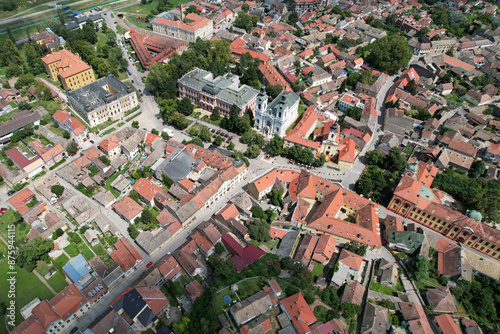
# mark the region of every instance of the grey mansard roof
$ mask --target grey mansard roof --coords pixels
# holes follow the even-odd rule
[[[214,78],[210,72],[197,68],[187,74],[178,81],[183,84],[217,97],[223,100],[229,101],[229,103],[234,104],[241,108],[255,97],[257,96],[258,91],[253,88],[246,85],[239,87],[239,77],[231,73]]]
[[[298,102],[300,98],[298,94],[294,92],[286,91],[287,92],[283,92],[277,97],[268,105],[268,109],[269,113],[275,116],[279,110],[286,110],[291,108],[294,104]]]
[[[88,113],[101,108],[107,104],[122,98],[130,93],[134,92],[133,88],[124,84],[113,75],[109,73],[106,76],[76,90],[67,90],[68,101],[79,109]],[[105,86],[109,86],[116,92],[114,95],[103,88]]]

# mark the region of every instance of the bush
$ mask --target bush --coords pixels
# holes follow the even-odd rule
[[[59,185],[53,185],[51,188],[51,192],[53,193],[59,198],[61,197],[63,193],[65,188],[63,186]]]
[[[79,231],[82,235],[83,234],[90,228],[88,226],[84,226],[80,228]]]
[[[251,211],[252,215],[252,217],[257,218],[262,218],[264,216],[264,212],[262,208],[259,206],[253,206],[250,211]]]
[[[289,296],[293,295],[299,292],[300,291],[299,288],[296,287],[292,285],[288,285],[285,290],[286,295]]]
[[[132,239],[136,239],[139,235],[140,233],[134,224],[129,224],[129,228],[128,226],[127,231]]]
[[[306,302],[310,305],[314,303],[315,302],[315,298],[310,294],[306,292],[303,295],[304,298]]]

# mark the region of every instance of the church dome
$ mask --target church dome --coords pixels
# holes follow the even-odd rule
[[[467,210],[466,212],[466,216],[478,222],[481,222],[482,218],[482,217],[481,213],[475,210]]]
[[[240,158],[235,158],[237,159],[234,159],[232,163],[234,167],[239,168],[243,167],[244,163]]]
[[[409,171],[416,175],[419,171],[418,166],[419,165],[415,162],[410,164],[404,169],[407,171]]]

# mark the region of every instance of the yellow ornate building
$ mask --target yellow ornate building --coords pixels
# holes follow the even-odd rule
[[[442,192],[430,188],[438,169],[421,161],[408,165],[401,179],[387,208],[392,211],[404,217],[412,220],[440,233],[454,241],[461,243],[496,259],[500,259],[500,231],[485,224],[481,223],[481,214],[475,210],[467,211],[466,215],[447,206],[441,204]]]
[[[78,56],[67,50],[62,50],[42,57],[45,69],[48,75],[55,81],[58,79],[60,80],[64,90],[70,89],[74,90],[95,81],[94,73],[92,67],[86,63]]]

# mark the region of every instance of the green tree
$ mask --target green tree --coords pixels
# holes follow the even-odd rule
[[[69,139],[71,136],[69,132],[65,130],[62,134],[62,137],[66,139]]]
[[[53,244],[52,240],[48,239],[43,239],[40,237],[35,237],[32,241],[26,244],[21,245],[18,249],[16,263],[19,267],[23,268],[27,271],[31,272],[35,269],[37,265],[37,261],[41,260],[45,261],[49,261],[48,254],[53,248]]]
[[[219,146],[222,144],[223,140],[221,136],[217,136],[214,140],[213,143],[214,145]]]
[[[337,289],[330,285],[324,289],[320,292],[320,297],[323,302],[327,305],[333,308],[337,308],[340,304],[340,300],[337,293]]]
[[[15,43],[9,39],[0,39],[0,50],[3,50],[0,53],[0,66],[4,67],[12,63],[16,65],[21,65],[23,62]]]
[[[385,163],[386,169],[390,170],[391,171],[403,171],[407,164],[407,160],[405,158],[402,154],[400,149],[398,147],[394,147],[392,148],[391,148],[389,153],[385,158]]]
[[[252,137],[252,133],[251,132],[247,132],[243,134],[240,138],[240,142],[244,144],[249,144],[251,141]]]
[[[421,281],[426,279],[429,278],[429,268],[430,264],[428,259],[422,256],[418,256],[418,257],[409,262],[408,267],[413,274],[415,278],[417,281]]]
[[[500,223],[500,189],[487,187],[479,192],[469,200],[468,206],[478,211],[482,214],[484,222],[495,224]]]
[[[82,34],[84,38],[88,43],[93,44],[97,43],[98,39],[96,31],[93,23],[89,18],[83,26],[82,30],[83,34]]]
[[[486,165],[484,161],[477,160],[473,162],[469,171],[469,177],[474,178],[474,179],[479,177],[483,175],[485,173],[486,169]]]
[[[140,220],[143,224],[147,225],[153,222],[154,222],[154,217],[150,210],[146,208],[142,211],[140,218]]]
[[[374,81],[373,74],[373,70],[365,70],[361,75],[359,81],[365,84],[370,84]]]
[[[270,223],[269,225],[266,221],[259,219],[250,223],[248,230],[248,232],[251,238],[256,240],[260,242],[266,242],[270,240],[271,239],[270,234]]]
[[[108,157],[104,155],[103,155],[99,157],[99,160],[105,164],[107,166],[111,165],[110,164],[110,161]]]
[[[128,197],[129,197],[133,200],[138,203],[140,203],[139,200],[139,195],[136,191],[132,189],[129,193]]]
[[[366,160],[367,158],[368,165],[373,165],[381,167],[383,167],[384,160],[384,156],[380,151],[375,149],[376,150],[368,151],[365,155]]]
[[[343,80],[340,87],[338,91],[339,91],[339,94],[344,93],[346,90],[347,84],[347,80]]]
[[[281,155],[283,152],[284,140],[279,135],[275,134],[271,140],[270,140],[268,152],[270,155],[275,156]]]
[[[232,141],[227,145],[227,149],[232,151],[234,149],[235,145]]]
[[[412,53],[405,38],[397,35],[389,35],[375,41],[371,45],[369,54],[367,58],[368,62],[385,72],[392,75],[396,73],[400,70],[406,68],[412,56]]]
[[[209,130],[205,125],[201,130],[198,136],[199,136],[200,139],[206,142],[210,142],[211,138],[211,134]]]
[[[259,155],[261,151],[259,147],[256,145],[250,145],[245,152],[245,155],[249,157],[250,159],[257,158]]]
[[[216,254],[218,255],[222,255],[220,254],[224,253],[225,249],[221,242],[220,242],[216,244],[215,245],[215,249],[214,249]]]
[[[326,162],[326,156],[324,154],[320,154],[317,158],[314,159],[313,164],[314,167],[322,167]]]
[[[273,85],[270,85],[266,86],[266,92],[273,100],[282,92],[283,88],[281,85],[277,84]]]
[[[220,115],[219,108],[217,107],[215,107],[212,112],[210,116],[210,119],[213,121],[218,121],[220,119]]]
[[[78,151],[78,147],[76,143],[75,142],[71,140],[72,141],[69,141],[66,147],[66,149],[67,153],[71,155],[72,154],[77,152]]]
[[[259,206],[252,206],[251,210],[250,210],[252,214],[252,217],[257,218],[262,218],[264,216],[264,212],[262,208]]]
[[[412,79],[412,80],[408,82],[408,84],[404,87],[406,91],[407,91],[412,95],[416,95],[417,93],[417,87],[418,87],[415,81],[415,79]]]
[[[192,114],[194,110],[194,105],[192,104],[190,99],[186,97],[184,97],[177,103],[178,109],[178,111],[186,116],[188,116]]]
[[[351,319],[360,314],[361,312],[361,308],[359,305],[355,304],[346,303],[342,303],[341,305],[340,303],[340,310],[342,313],[343,317],[347,319]]]
[[[127,231],[132,239],[136,239],[139,235],[140,233],[137,228],[134,224],[129,224]]]
[[[59,198],[61,197],[63,193],[65,188],[61,185],[56,184],[51,187],[51,192],[53,193]]]

